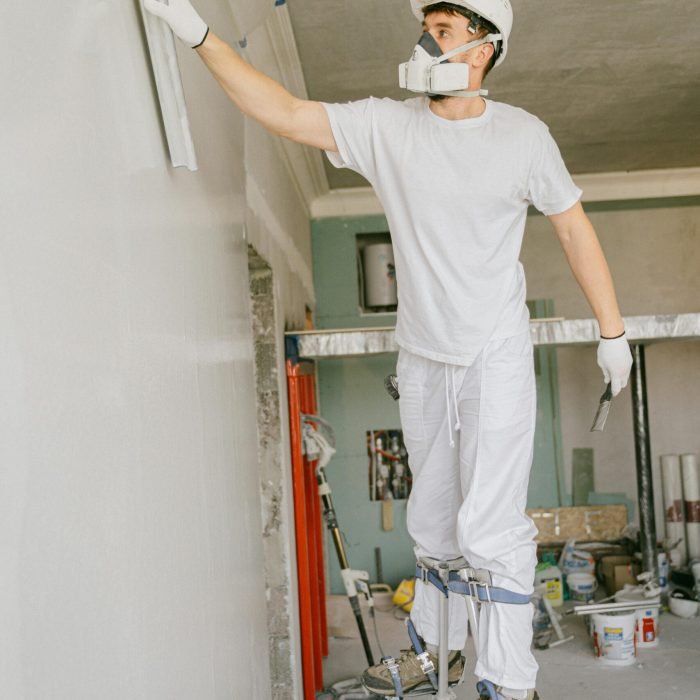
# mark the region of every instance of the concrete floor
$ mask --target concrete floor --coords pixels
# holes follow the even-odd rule
[[[660,618],[660,644],[656,649],[639,650],[636,665],[621,668],[602,665],[593,655],[592,646],[582,618],[565,618],[565,634],[575,635],[572,641],[552,649],[534,652],[540,667],[538,690],[542,700],[590,700],[595,697],[614,700],[645,700],[675,698],[700,698],[700,618],[685,620],[664,612]],[[342,624],[329,627],[332,632],[348,636],[330,638],[330,653],[324,664],[324,679],[327,686],[360,674],[367,665],[360,640],[354,629],[354,618],[343,610],[349,604],[341,597],[333,596],[329,608],[329,623],[342,615]],[[409,645],[404,622],[396,618],[393,612],[378,612],[377,619],[380,639],[385,652],[395,654]],[[474,680],[468,675],[474,664],[473,648],[469,640],[466,651],[468,672],[464,684],[455,689],[458,700],[475,700]],[[366,622],[375,657],[379,657],[371,623]]]

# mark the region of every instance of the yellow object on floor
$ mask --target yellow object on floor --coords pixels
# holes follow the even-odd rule
[[[410,612],[412,607],[415,595],[415,578],[405,579],[399,584],[393,598],[393,604],[406,612]]]

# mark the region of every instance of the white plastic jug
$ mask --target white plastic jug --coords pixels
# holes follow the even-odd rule
[[[535,586],[544,585],[545,591],[545,595],[553,607],[557,607],[563,605],[563,593],[562,574],[558,566],[551,564],[548,568],[536,571],[535,578]]]

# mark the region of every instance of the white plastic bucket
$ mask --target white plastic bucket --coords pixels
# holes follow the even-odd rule
[[[560,565],[564,574],[568,575],[576,573],[593,573],[595,568],[595,560],[592,554],[584,550],[576,550],[569,547],[562,558]]]
[[[600,662],[607,665],[626,666],[634,664],[636,655],[635,632],[636,615],[635,611],[627,612],[593,615],[593,639],[595,654]]]
[[[700,560],[697,560],[691,563],[691,570],[695,580],[695,590],[699,597],[700,595]]]
[[[598,586],[598,584],[594,576],[588,573],[572,573],[567,576],[567,582],[569,587],[571,600],[587,602],[593,599]]]
[[[638,648],[650,648],[657,647],[659,643],[658,623],[660,598],[646,598],[642,592],[633,588],[628,588],[617,592],[615,595],[616,602],[637,602],[646,601],[649,607],[641,609],[635,610],[636,624],[635,622],[636,640],[636,644]]]

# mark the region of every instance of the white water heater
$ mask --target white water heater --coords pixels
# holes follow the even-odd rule
[[[396,306],[398,302],[397,295],[397,286],[395,270],[393,249],[391,243],[373,243],[365,246],[363,250],[363,270],[365,297],[365,307],[379,307]]]

